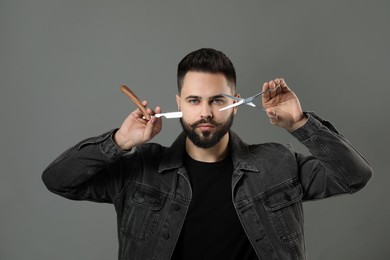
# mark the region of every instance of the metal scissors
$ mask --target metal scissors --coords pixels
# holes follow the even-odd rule
[[[234,107],[244,104],[250,106],[258,108],[265,111],[265,109],[261,107],[257,107],[253,102],[254,99],[259,96],[269,92],[271,91],[271,89],[267,89],[269,90],[263,91],[247,98],[240,98],[232,96],[227,94],[221,93],[221,95],[237,101],[237,102],[227,106],[220,109],[218,110],[221,111]],[[280,87],[280,85],[278,85],[272,90],[274,90]]]

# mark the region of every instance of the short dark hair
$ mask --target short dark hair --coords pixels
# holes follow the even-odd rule
[[[177,76],[178,91],[181,92],[183,81],[185,76],[187,72],[191,71],[211,73],[222,73],[226,78],[229,83],[233,93],[235,92],[236,80],[236,74],[235,69],[231,61],[223,52],[210,48],[204,48],[197,50],[190,53],[183,58],[178,65]]]

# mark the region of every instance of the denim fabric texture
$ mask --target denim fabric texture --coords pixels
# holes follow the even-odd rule
[[[232,202],[244,229],[259,258],[269,260],[306,259],[304,235],[302,202],[319,199],[346,193],[353,193],[364,187],[372,176],[371,166],[333,126],[313,113],[306,113],[309,119],[306,125],[290,133],[309,149],[311,155],[307,156],[297,153],[291,148],[275,143],[252,145],[245,144],[234,132],[230,131],[230,151],[233,163],[232,188]],[[185,149],[185,135],[181,133],[171,147],[164,147],[158,144],[148,143],[135,148],[130,152],[120,151],[111,138],[115,129],[100,136],[86,139],[68,150],[56,159],[44,172],[42,177],[45,184],[49,190],[68,199],[112,203],[116,209],[119,244],[118,259],[154,259],[159,260],[170,259],[181,231],[191,200],[191,187],[186,169],[183,164],[183,156]]]

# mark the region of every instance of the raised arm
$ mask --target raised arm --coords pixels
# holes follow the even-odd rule
[[[130,114],[124,121],[118,130],[113,130],[97,137],[92,137],[82,141],[66,151],[53,161],[45,170],[42,175],[42,179],[47,188],[52,192],[70,199],[79,200],[89,200],[101,202],[112,202],[115,191],[120,189],[120,184],[125,182],[122,172],[131,172],[128,164],[124,170],[123,165],[119,159],[129,150],[134,146],[143,144],[151,139],[160,132],[162,125],[161,120],[153,117],[149,120],[142,119],[142,113],[137,109]],[[137,158],[132,158],[133,165],[137,165]],[[148,109],[148,114],[153,115],[154,111]],[[160,108],[156,107],[156,112],[160,112]],[[146,106],[147,102],[142,102]]]

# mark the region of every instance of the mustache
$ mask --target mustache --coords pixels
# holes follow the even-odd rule
[[[211,118],[205,118],[201,119],[197,121],[190,125],[191,127],[195,127],[201,124],[210,124],[214,126],[218,126],[219,124]]]

